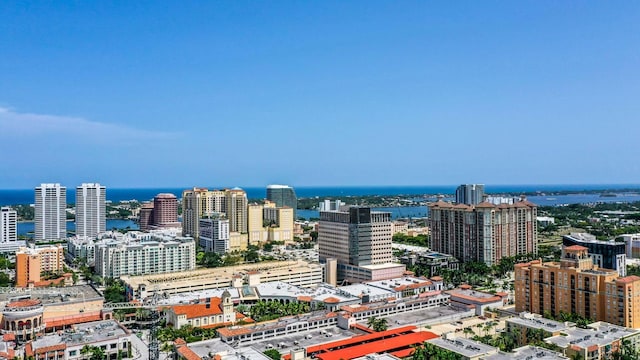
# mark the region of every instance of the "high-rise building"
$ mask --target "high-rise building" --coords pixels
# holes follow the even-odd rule
[[[248,205],[247,218],[248,216],[248,238],[249,244],[257,244],[270,241],[289,241],[293,240],[294,234],[294,220],[293,209],[289,207],[279,207],[273,202],[266,200],[264,204],[252,204]]]
[[[225,190],[226,200],[226,215],[229,220],[230,231],[232,232],[247,233],[248,229],[247,223],[248,219],[247,215],[248,199],[245,191],[239,188]]]
[[[604,241],[597,240],[594,235],[586,233],[572,233],[563,237],[563,245],[567,246],[578,245],[586,247],[589,255],[598,267],[603,268],[616,270],[620,276],[626,276],[626,246],[624,242],[619,242],[614,240]]]
[[[205,188],[195,188],[183,191],[182,200],[183,236],[192,236],[196,238],[199,236],[199,221],[201,217],[226,213],[226,198],[225,191],[217,190],[209,190]]]
[[[76,188],[76,236],[83,237],[94,237],[98,234],[106,230],[106,187],[97,183],[84,183]]]
[[[211,216],[213,217],[201,218],[199,222],[199,245],[207,252],[214,252],[218,254],[224,254],[230,250],[230,241],[229,220],[215,216]]]
[[[153,215],[154,209],[154,204],[150,202],[142,204],[140,209],[139,216],[139,226],[140,230],[145,231],[151,230],[153,225],[154,213]]]
[[[0,210],[0,253],[5,253],[14,254],[20,247],[24,247],[26,244],[24,240],[18,240],[17,233],[17,212],[9,207],[2,207]]]
[[[318,232],[319,260],[324,263],[331,259],[337,259],[338,281],[346,280],[352,282],[377,280],[402,276],[405,269],[404,265],[392,264],[392,247],[393,225],[390,212],[376,212],[367,207],[360,207],[352,206],[346,211],[330,211],[320,212],[320,218]]]
[[[537,225],[536,220],[537,206],[522,196],[520,200],[512,204],[505,204],[495,205],[488,202],[482,202],[476,205],[453,204],[439,200],[428,205],[432,250],[442,253],[450,254],[462,261],[479,261],[491,265],[497,264],[501,258],[524,254],[537,252]]]
[[[603,321],[622,326],[633,328],[640,328],[640,277],[636,276],[620,277],[616,270],[599,268],[589,256],[587,247],[572,245],[563,248],[563,253],[560,262],[550,262],[544,263],[540,260],[515,265],[515,301],[516,313],[526,311],[539,314],[548,314],[557,316],[561,313],[577,314],[585,318],[597,321]]]
[[[181,225],[178,221],[178,208],[177,199],[175,195],[168,193],[162,193],[155,196],[153,202],[154,206],[153,211],[153,228],[161,228],[178,227]]]
[[[277,207],[289,207],[293,209],[294,213],[294,220],[297,207],[297,198],[294,188],[287,185],[279,185],[273,184],[267,186],[266,195],[267,200],[275,203]]]
[[[457,204],[475,205],[481,203],[484,197],[484,184],[464,184],[459,186],[456,190],[455,198]]]
[[[36,283],[40,282],[42,273],[60,273],[63,269],[63,259],[64,251],[61,244],[56,246],[51,246],[35,248],[31,248],[21,247],[16,253],[16,286],[21,287],[25,287],[32,283]]]
[[[8,207],[2,207],[0,210],[0,243],[17,242],[17,212]]]
[[[66,226],[66,187],[59,184],[47,183],[49,184],[42,184],[35,189],[35,240],[57,240],[66,238],[67,231]]]

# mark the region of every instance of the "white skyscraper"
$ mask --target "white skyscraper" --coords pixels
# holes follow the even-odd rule
[[[96,183],[84,183],[76,188],[76,235],[80,237],[94,237],[99,233],[104,232],[106,228],[106,219],[105,215],[106,207],[106,187]]]
[[[56,240],[66,238],[66,187],[56,184],[42,184],[35,189],[35,240]]]
[[[17,215],[16,211],[8,207],[2,207],[0,210],[0,243],[14,242],[17,241]]]

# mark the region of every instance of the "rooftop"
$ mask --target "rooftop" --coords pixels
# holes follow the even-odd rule
[[[497,295],[468,288],[460,288],[446,291],[446,293],[450,295],[454,301],[457,300],[462,299],[475,302],[484,303],[490,303],[495,302],[502,301],[502,298],[498,295]]]
[[[443,348],[469,358],[484,355],[488,355],[497,353],[497,348],[488,345],[461,337],[452,338],[446,339],[448,338],[441,337],[426,341],[439,347]]]
[[[40,301],[44,306],[51,305],[56,305],[62,303],[69,303],[89,301],[100,300],[104,299],[94,288],[89,285],[77,285],[75,286],[50,288],[32,289],[20,289],[16,288],[8,292],[4,292],[0,293],[0,305],[20,300],[31,299]]]
[[[516,317],[512,317],[506,320],[507,323],[512,323],[524,326],[530,328],[534,328],[541,329],[545,331],[550,333],[554,333],[560,331],[564,331],[571,328],[576,324],[570,323],[565,323],[552,320],[546,319],[539,315],[535,315],[530,313],[525,312]]]
[[[43,336],[32,343],[33,350],[37,353],[38,349],[42,349],[59,345],[64,344],[68,347],[94,343],[129,335],[129,333],[114,320],[107,320],[75,325],[70,329],[54,334]]]
[[[603,322],[597,322],[589,325],[587,329],[579,328],[574,328],[564,331],[562,335],[555,336],[545,339],[546,342],[554,344],[562,348],[565,348],[571,345],[584,349],[596,345],[599,347],[609,344],[612,342],[631,335],[640,333],[640,330],[631,329]]]
[[[502,352],[484,357],[483,360],[517,360],[529,360],[533,359],[538,360],[568,360],[569,358],[561,354],[544,348],[532,346],[525,346],[513,350],[513,352],[509,353]]]

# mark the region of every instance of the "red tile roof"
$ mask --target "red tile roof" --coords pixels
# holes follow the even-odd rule
[[[583,246],[577,245],[571,245],[573,246],[569,246],[565,247],[565,250],[579,251],[588,250],[588,248]]]
[[[202,317],[222,314],[223,312],[220,305],[221,303],[221,298],[214,297],[210,299],[209,307],[207,309],[207,303],[203,303],[182,305],[175,305],[171,308],[173,312],[177,315],[186,315],[187,319],[201,318]]]
[[[60,317],[49,320],[48,319],[45,323],[46,328],[48,329],[61,326],[65,326],[89,322],[102,320],[101,314],[99,313],[87,314],[83,314],[68,316]]]
[[[5,307],[10,308],[28,307],[35,306],[41,304],[41,301],[37,299],[23,299],[25,300],[21,300],[10,303]]]
[[[188,360],[199,360],[203,359],[199,356],[192,350],[187,346],[180,346],[177,350],[178,353],[180,357],[185,359]]]
[[[631,283],[640,280],[640,277],[635,275],[631,275],[629,276],[618,278],[615,280],[618,282],[627,283]]]
[[[316,358],[323,360],[330,360],[351,359],[374,353],[383,353],[392,350],[400,351],[404,348],[411,348],[412,345],[422,344],[426,341],[431,339],[438,338],[438,335],[426,331],[424,332],[412,333],[378,340],[357,345],[316,355]]]

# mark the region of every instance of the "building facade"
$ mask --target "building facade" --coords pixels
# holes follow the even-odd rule
[[[205,188],[195,188],[183,191],[182,200],[183,236],[191,236],[195,238],[199,235],[199,222],[200,218],[216,214],[226,214],[226,196],[224,191],[218,190],[209,190]]]
[[[543,263],[539,260],[515,265],[515,303],[517,312],[525,311],[538,314],[548,313],[557,317],[561,312],[575,314],[597,321],[605,321],[622,326],[636,328],[640,327],[640,277],[636,276],[620,277],[615,270],[599,268],[588,255],[588,248],[577,245],[563,248],[563,254],[560,262],[553,262]]]
[[[292,241],[294,236],[294,212],[292,208],[288,207],[279,207],[273,202],[267,200],[264,204],[250,204],[247,209],[248,235],[249,244],[254,245],[270,241]]]
[[[154,206],[152,202],[142,203],[139,213],[139,229],[143,231],[148,231],[152,229],[153,223],[153,218]]]
[[[178,205],[176,196],[169,193],[162,193],[154,196],[153,225],[154,228],[167,228],[180,226],[178,219]]]
[[[475,205],[453,204],[439,200],[428,205],[432,250],[442,253],[450,254],[462,261],[479,261],[491,266],[498,263],[501,258],[524,254],[537,252],[537,224],[536,220],[537,206],[522,196],[520,200],[512,204],[504,204],[496,205],[486,202]]]
[[[458,204],[472,205],[476,205],[484,201],[484,184],[464,184],[459,186],[456,190],[455,195],[455,202]]]
[[[195,253],[196,247],[193,237],[178,237],[154,235],[138,239],[130,239],[124,242],[110,239],[100,241],[95,243],[95,270],[98,275],[104,278],[114,278],[123,275],[139,275],[186,271],[195,269]]]
[[[14,253],[20,247],[25,246],[25,241],[19,241],[17,235],[17,212],[9,207],[2,207],[0,210],[0,253]]]
[[[293,209],[294,218],[295,220],[295,214],[297,207],[297,197],[295,191],[292,186],[284,185],[272,185],[268,185],[266,191],[266,199],[276,204],[276,207],[288,207]]]
[[[106,187],[97,183],[84,183],[76,188],[76,236],[87,237],[94,237],[98,234],[106,230]]]
[[[64,250],[62,245],[52,246],[33,248],[21,247],[16,253],[16,287],[26,287],[30,284],[36,284],[41,281],[41,275],[44,273],[54,274],[63,272],[64,258]]]
[[[35,188],[35,240],[57,240],[64,239],[67,233],[66,224],[66,187],[59,185],[61,184],[45,183]]]
[[[598,267],[603,268],[616,270],[620,276],[626,276],[626,246],[624,242],[618,242],[613,240],[609,241],[598,241],[594,235],[583,233],[572,233],[563,237],[563,245],[566,246],[578,245],[586,247],[589,255]]]
[[[247,233],[248,229],[247,222],[247,215],[248,199],[245,191],[239,188],[225,190],[226,200],[226,207],[225,212],[229,220],[231,232]]]
[[[199,245],[207,252],[214,252],[218,254],[224,254],[230,250],[230,240],[229,221],[230,220],[218,217],[210,217],[206,218],[201,218],[199,222]]]

